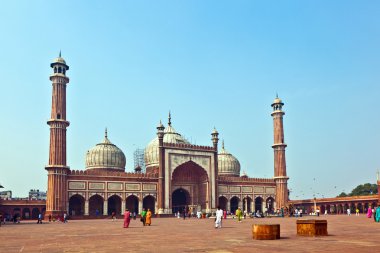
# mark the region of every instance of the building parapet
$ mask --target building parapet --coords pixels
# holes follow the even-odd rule
[[[315,201],[319,203],[330,203],[347,202],[366,201],[370,200],[371,201],[377,201],[379,200],[379,196],[376,194],[372,195],[356,196],[343,197],[327,198],[316,198]],[[302,200],[290,200],[290,202],[288,203],[295,204],[312,204],[314,203],[314,199],[306,199]]]
[[[121,177],[145,179],[146,178],[158,178],[158,173],[146,173],[126,172],[113,171],[95,170],[70,170],[69,175],[73,175],[78,176],[85,175],[104,176],[108,176]]]
[[[46,205],[46,200],[37,200],[19,199],[13,199],[9,200],[2,200],[1,203],[2,206],[11,206],[18,205],[22,206],[24,205],[33,206],[42,205]]]
[[[274,179],[268,178],[253,178],[237,177],[219,176],[218,179],[219,179],[219,183],[224,182],[244,182],[261,183],[275,183]]]
[[[164,143],[164,147],[169,148],[176,148],[196,150],[207,151],[215,151],[213,147],[209,146],[204,146],[189,144],[171,143]]]

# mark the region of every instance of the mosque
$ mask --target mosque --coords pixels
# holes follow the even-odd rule
[[[50,129],[49,163],[45,168],[48,174],[48,181],[45,218],[50,215],[59,216],[66,212],[73,217],[85,218],[114,213],[122,214],[126,208],[133,212],[140,213],[143,208],[149,208],[158,215],[169,215],[185,208],[206,213],[214,212],[218,205],[223,209],[233,212],[239,207],[247,212],[260,211],[272,211],[287,205],[288,197],[285,151],[287,145],[284,142],[283,118],[284,112],[282,108],[284,104],[277,96],[271,105],[273,109],[272,113],[274,128],[274,176],[270,178],[251,178],[241,171],[239,160],[226,150],[224,143],[219,147],[219,134],[215,128],[211,133],[211,139],[210,146],[201,146],[192,144],[173,128],[170,113],[166,127],[160,122],[152,134],[153,139],[145,148],[144,156],[146,171],[141,171],[137,168],[132,172],[125,172],[126,159],[123,151],[110,141],[106,130],[104,140],[87,151],[84,170],[71,170],[67,163],[66,156],[66,131],[69,126],[66,115],[66,89],[69,79],[66,73],[70,68],[60,54],[51,64],[52,98],[51,116],[47,123]]]

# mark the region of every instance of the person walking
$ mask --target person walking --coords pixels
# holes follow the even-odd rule
[[[368,207],[367,216],[368,218],[372,218],[372,208],[370,207]]]
[[[227,212],[224,208],[223,213],[223,219],[227,219]]]
[[[356,216],[359,216],[359,210],[360,209],[356,208]]]
[[[152,213],[150,209],[148,207],[148,210],[146,214],[146,219],[145,224],[149,226],[151,225],[151,221]]]
[[[376,216],[375,220],[376,222],[380,222],[380,207],[379,205],[376,209],[376,215],[374,216]]]
[[[243,217],[242,210],[240,208],[239,206],[235,213],[236,216],[238,220],[238,222],[241,222],[242,220],[242,215]]]
[[[223,210],[219,208],[221,207],[219,205],[217,208],[216,215],[215,224],[215,228],[222,228],[222,222]]]
[[[40,212],[38,215],[38,219],[37,224],[42,224],[42,215]]]
[[[64,213],[63,218],[63,222],[66,223],[68,222],[68,217],[67,213]]]
[[[123,226],[124,228],[128,228],[130,223],[130,213],[128,209],[126,209],[124,213],[124,222]]]
[[[143,210],[141,213],[141,219],[140,219],[143,224],[144,227],[146,223],[146,217],[147,213],[144,207]]]

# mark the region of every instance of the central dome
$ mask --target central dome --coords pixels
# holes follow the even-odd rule
[[[103,141],[94,147],[87,151],[86,158],[86,169],[106,169],[120,171],[125,171],[126,159],[124,154],[121,149],[120,149],[115,145],[110,142],[107,136],[107,129],[105,132],[105,137]]]
[[[146,147],[144,152],[144,156],[145,164],[147,171],[157,168],[159,165],[158,145],[159,145],[158,137],[155,137]],[[187,140],[178,133],[175,130],[171,125],[171,117],[169,112],[169,119],[168,126],[165,128],[163,141],[164,143],[181,144],[190,144]]]

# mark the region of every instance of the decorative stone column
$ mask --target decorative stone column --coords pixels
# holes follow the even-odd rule
[[[227,205],[226,209],[228,209],[226,211],[230,212],[231,210],[230,204],[230,200],[227,200]]]
[[[103,215],[107,216],[108,214],[108,200],[104,200],[103,205]]]
[[[123,215],[126,209],[126,202],[123,198],[121,206],[121,215]]]
[[[87,200],[85,200],[84,213],[85,216],[88,216],[89,214],[89,201]]]
[[[143,198],[139,199],[139,207],[140,215],[143,209],[143,199],[141,199]]]

